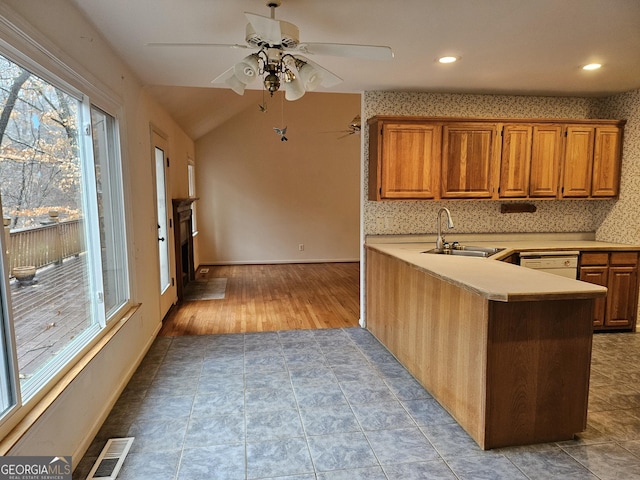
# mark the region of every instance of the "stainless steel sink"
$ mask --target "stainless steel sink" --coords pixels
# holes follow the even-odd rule
[[[435,248],[421,253],[467,256],[485,258],[491,256],[505,249],[504,248],[488,247],[455,244],[451,247],[440,249]]]

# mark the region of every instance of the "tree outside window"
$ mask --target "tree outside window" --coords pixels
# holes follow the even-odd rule
[[[10,338],[5,341],[4,359],[15,379],[0,378],[2,384],[13,390],[13,397],[17,403],[30,397],[73,360],[75,355],[105,327],[109,319],[129,302],[127,257],[119,144],[116,118],[93,105],[85,94],[68,90],[54,82],[39,77],[0,55],[0,198],[5,224],[11,234],[3,239],[10,267],[8,279],[11,307],[2,319]],[[24,263],[37,269],[35,276],[23,282],[17,273]]]

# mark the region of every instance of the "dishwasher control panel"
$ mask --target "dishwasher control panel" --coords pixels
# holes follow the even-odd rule
[[[578,260],[579,251],[545,251],[541,252],[520,252],[520,266],[535,269],[541,271],[575,279],[577,278]]]

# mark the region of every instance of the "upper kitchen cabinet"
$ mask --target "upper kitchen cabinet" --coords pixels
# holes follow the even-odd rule
[[[491,123],[477,123],[450,123],[443,126],[441,193],[441,198],[491,198],[494,192],[494,171],[500,154],[497,146],[498,130],[497,124]]]
[[[566,127],[565,148],[561,197],[566,198],[612,198],[618,195],[620,171],[622,132],[622,122],[609,122],[609,124],[597,125],[570,125]]]
[[[532,132],[533,128],[529,125],[506,125],[503,130],[502,135],[502,149],[500,175],[499,197],[503,198],[522,198],[528,196],[532,148]]]
[[[532,128],[533,135],[532,140],[532,147],[530,171],[530,179],[528,195],[531,198],[554,198],[558,196],[559,192],[560,169],[562,156],[563,136],[562,138],[563,129],[562,125],[548,124],[550,125],[534,125]]]
[[[505,124],[502,133],[502,153],[500,161],[500,179],[499,198],[555,198],[558,194],[559,176],[562,154],[562,135],[563,127],[559,125]]]
[[[400,199],[438,199],[438,179],[440,160],[441,126],[436,124],[426,124],[409,120],[401,121],[386,121],[381,119],[370,123],[369,138],[369,163],[369,200]]]
[[[482,119],[439,117],[401,117],[380,116],[369,119],[369,200],[414,199],[418,200],[461,199],[600,199],[617,197],[619,188],[622,134],[625,121],[606,120],[504,119]]]
[[[595,132],[595,140],[592,179],[592,184],[591,197],[614,197],[618,195],[619,191],[622,133],[622,127],[613,126],[611,127],[596,127]]]
[[[589,126],[579,125],[581,126],[570,126],[566,128],[566,139],[563,171],[564,175],[562,187],[562,197],[588,197],[591,190],[591,181],[593,162],[594,140],[594,128]]]

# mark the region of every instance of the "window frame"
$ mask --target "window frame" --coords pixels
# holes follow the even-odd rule
[[[81,335],[90,337],[79,349],[75,349],[44,385],[24,400],[20,385],[13,322],[9,321],[11,308],[11,299],[8,282],[8,260],[6,256],[4,232],[1,240],[0,265],[3,273],[0,283],[0,339],[3,348],[9,348],[11,354],[4,366],[0,360],[0,368],[7,370],[7,377],[13,388],[11,393],[14,404],[0,415],[0,438],[2,438],[54,389],[58,382],[77,365],[87,353],[101,341],[136,304],[135,278],[132,231],[129,208],[131,195],[129,171],[125,154],[125,138],[124,105],[122,99],[82,67],[70,59],[39,32],[16,16],[10,7],[0,4],[0,54],[68,94],[82,100],[82,114],[78,116],[82,126],[91,125],[91,108],[95,107],[114,119],[114,138],[117,158],[113,159],[117,167],[117,178],[122,199],[122,214],[119,220],[124,232],[124,253],[127,257],[124,283],[128,291],[127,300],[107,317],[104,315]],[[91,171],[95,176],[92,139],[92,131],[90,135],[79,134],[79,141],[83,145],[81,150],[90,149]],[[102,274],[102,269],[95,269],[94,276]],[[102,265],[98,248],[97,265]],[[83,167],[87,161],[83,154]],[[93,262],[97,259],[93,251]]]

